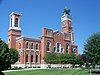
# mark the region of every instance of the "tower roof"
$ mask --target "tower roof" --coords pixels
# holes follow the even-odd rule
[[[68,8],[64,8],[64,13],[70,15],[70,9]]]
[[[17,15],[21,16],[22,14],[19,12],[15,11],[11,13],[10,16],[13,15]]]

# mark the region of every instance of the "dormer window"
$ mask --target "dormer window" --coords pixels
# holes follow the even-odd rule
[[[18,27],[18,18],[15,18],[15,27]]]

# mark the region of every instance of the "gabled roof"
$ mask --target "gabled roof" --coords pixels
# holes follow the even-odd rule
[[[62,33],[58,30],[56,30],[53,32],[53,34],[58,33]]]
[[[58,33],[62,35],[64,34],[58,30],[57,30],[53,32],[53,34],[57,34]]]

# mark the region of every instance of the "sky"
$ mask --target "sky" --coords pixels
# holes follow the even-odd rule
[[[71,14],[73,18],[72,24],[74,33],[75,44],[79,45],[78,46],[79,54],[82,54],[84,50],[84,44],[90,35],[91,35],[96,32],[100,31],[100,0],[0,0],[0,38],[7,42],[8,38],[7,37],[8,32],[10,18],[9,20],[9,14],[14,11],[17,11],[22,13],[21,19],[21,23],[22,35],[27,36],[31,36],[36,38],[41,37],[41,29],[44,27],[50,28],[54,30],[58,30],[61,31],[61,17],[63,14],[63,9],[66,7],[71,9],[70,15]]]

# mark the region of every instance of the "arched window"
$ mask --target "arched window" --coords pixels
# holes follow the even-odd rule
[[[47,41],[46,46],[46,51],[50,51],[50,43],[51,45],[50,41]]]
[[[11,25],[10,25],[12,28],[12,17],[11,20]]]
[[[76,48],[74,47],[72,47],[71,50],[72,53],[76,53]]]
[[[73,52],[76,53],[76,48],[75,49],[74,47]]]
[[[35,44],[31,43],[31,49],[34,49],[34,45]]]
[[[18,18],[15,18],[15,27],[18,27]]]
[[[21,49],[21,43],[18,43],[18,49]]]
[[[38,55],[36,55],[36,64],[38,61]]]
[[[10,37],[8,40],[8,44],[10,41]]]
[[[66,53],[68,53],[68,43],[66,43]]]
[[[27,41],[26,43],[26,49],[30,48],[29,47],[29,43]]]
[[[38,50],[38,44],[36,44],[36,50]]]
[[[31,54],[31,62],[33,62],[33,54]]]
[[[26,62],[28,62],[28,54],[26,54]]]
[[[18,60],[20,63],[20,54],[18,54]]]
[[[60,48],[60,43],[57,43],[57,52],[59,52]]]

